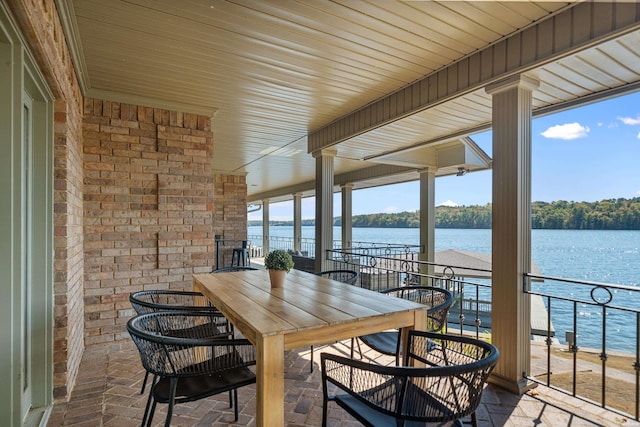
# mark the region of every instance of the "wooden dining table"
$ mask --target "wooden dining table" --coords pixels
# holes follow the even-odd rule
[[[288,272],[283,288],[271,288],[267,270],[256,270],[209,274],[194,274],[194,290],[202,292],[256,348],[256,426],[284,426],[284,350],[323,344],[394,328],[403,328],[403,339],[405,343],[409,329],[423,329],[426,325],[426,306],[297,270]]]

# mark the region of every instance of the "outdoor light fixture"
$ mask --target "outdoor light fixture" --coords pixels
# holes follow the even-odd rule
[[[467,168],[462,167],[458,167],[458,171],[456,175],[457,176],[464,176],[468,171],[469,173],[469,169]]]

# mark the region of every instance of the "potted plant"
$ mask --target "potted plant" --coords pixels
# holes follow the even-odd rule
[[[264,259],[264,267],[268,270],[272,287],[283,287],[284,281],[286,275],[294,265],[291,255],[287,251],[280,249],[276,249],[267,254]]]

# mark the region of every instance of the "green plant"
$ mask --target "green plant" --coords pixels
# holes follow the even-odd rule
[[[266,269],[271,270],[283,270],[289,272],[291,268],[295,265],[291,256],[287,251],[281,249],[277,249],[270,252],[265,256],[264,261],[264,265]]]

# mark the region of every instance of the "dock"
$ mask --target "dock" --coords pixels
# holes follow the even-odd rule
[[[461,311],[464,318],[463,325],[468,326],[475,327],[476,312],[477,317],[480,322],[479,329],[491,329],[491,301],[479,301],[464,299],[462,305],[462,311],[459,300],[454,304],[449,313],[448,324],[459,324]],[[531,300],[531,334],[535,336],[547,336],[548,322],[548,314],[545,306],[542,297],[538,295],[531,295],[530,302]],[[549,330],[550,328],[550,336],[555,337],[555,331],[552,321]]]

